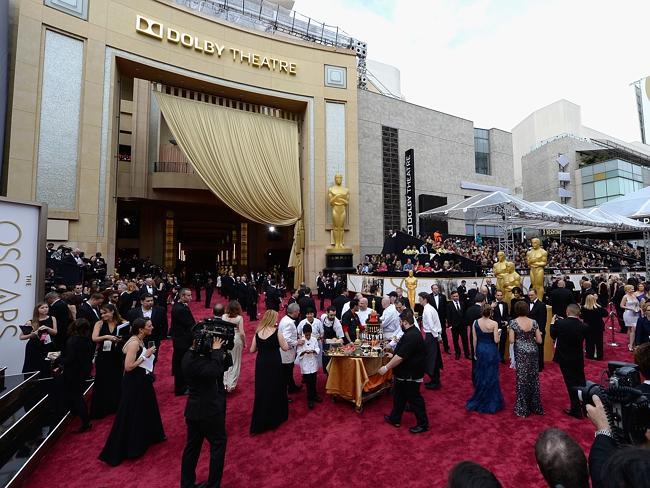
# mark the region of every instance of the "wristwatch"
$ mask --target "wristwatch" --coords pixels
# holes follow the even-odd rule
[[[613,438],[612,432],[608,429],[602,429],[595,432],[594,437],[596,437],[599,435],[603,435]]]

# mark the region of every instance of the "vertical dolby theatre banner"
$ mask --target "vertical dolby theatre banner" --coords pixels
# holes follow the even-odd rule
[[[417,236],[417,214],[415,190],[414,156],[414,149],[410,149],[405,152],[405,167],[406,209],[406,232],[412,236]]]
[[[21,373],[24,359],[25,342],[19,339],[21,326],[31,319],[34,306],[37,300],[42,298],[44,281],[46,208],[38,204],[17,202],[0,198],[0,368],[7,367],[7,374]]]

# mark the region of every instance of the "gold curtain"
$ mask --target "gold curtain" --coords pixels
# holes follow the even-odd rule
[[[295,281],[302,281],[302,255],[303,245],[301,190],[300,184],[298,128],[296,122],[255,113],[245,112],[217,105],[187,99],[158,92],[154,92],[166,121],[176,141],[196,172],[212,192],[233,210],[252,221],[270,225],[282,226],[295,225],[294,238],[289,265],[295,268]]]

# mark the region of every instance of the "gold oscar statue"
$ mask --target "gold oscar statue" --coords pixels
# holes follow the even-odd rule
[[[530,288],[534,289],[537,293],[538,299],[542,301],[544,294],[544,269],[547,264],[548,252],[541,247],[541,242],[538,238],[534,238],[531,240],[532,248],[527,253],[527,260],[530,270]]]
[[[521,277],[515,270],[515,264],[512,262],[506,262],[506,273],[502,275],[502,283],[504,295],[504,301],[510,306],[513,296],[512,292],[513,288],[517,287],[521,288]]]
[[[504,277],[507,272],[506,269],[507,266],[505,253],[502,251],[497,252],[497,262],[493,266],[493,273],[496,278],[496,286],[498,291],[504,291],[503,280]]]
[[[407,294],[411,307],[413,308],[417,302],[416,301],[416,293],[418,282],[417,278],[415,278],[413,274],[413,270],[409,270],[408,277],[404,280],[407,290]]]
[[[327,253],[348,253],[352,250],[344,246],[344,230],[346,219],[347,207],[349,203],[350,192],[347,187],[342,186],[343,175],[337,174],[334,179],[334,184],[328,190],[328,194],[329,204],[332,209],[332,233],[334,242],[333,247],[327,249]]]

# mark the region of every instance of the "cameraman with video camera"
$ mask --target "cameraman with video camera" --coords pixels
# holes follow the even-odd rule
[[[224,335],[207,326],[207,322],[217,323],[217,327],[229,327],[226,323],[218,319],[209,319],[194,326],[194,336],[192,346],[185,354],[182,360],[182,372],[188,386],[189,394],[185,410],[185,416],[187,427],[187,442],[182,456],[181,477],[181,488],[195,488],[196,475],[195,471],[204,438],[210,443],[209,476],[207,482],[198,486],[209,488],[215,488],[220,486],[223,471],[227,438],[225,428],[226,400],[223,379],[224,372],[232,365],[232,359],[226,348],[232,348],[233,341],[229,334]]]
[[[624,405],[609,414],[599,395],[595,394],[591,397],[593,404],[586,404],[587,415],[596,428],[595,437],[589,456],[589,465],[593,488],[613,487],[620,488],[632,487],[637,488],[650,487],[650,416],[650,408],[647,403],[650,396],[650,342],[637,348],[635,352],[635,361],[645,381],[635,386],[636,394],[628,395],[625,399],[627,403],[633,402],[634,419],[626,419],[632,409]],[[611,417],[624,426],[621,433],[620,427],[616,433],[611,422]],[[619,447],[619,441],[633,443],[635,447]],[[615,397],[613,402],[610,395],[606,395],[610,404],[617,402]],[[620,372],[622,368],[613,373],[614,377]],[[625,436],[621,441],[621,435]]]

